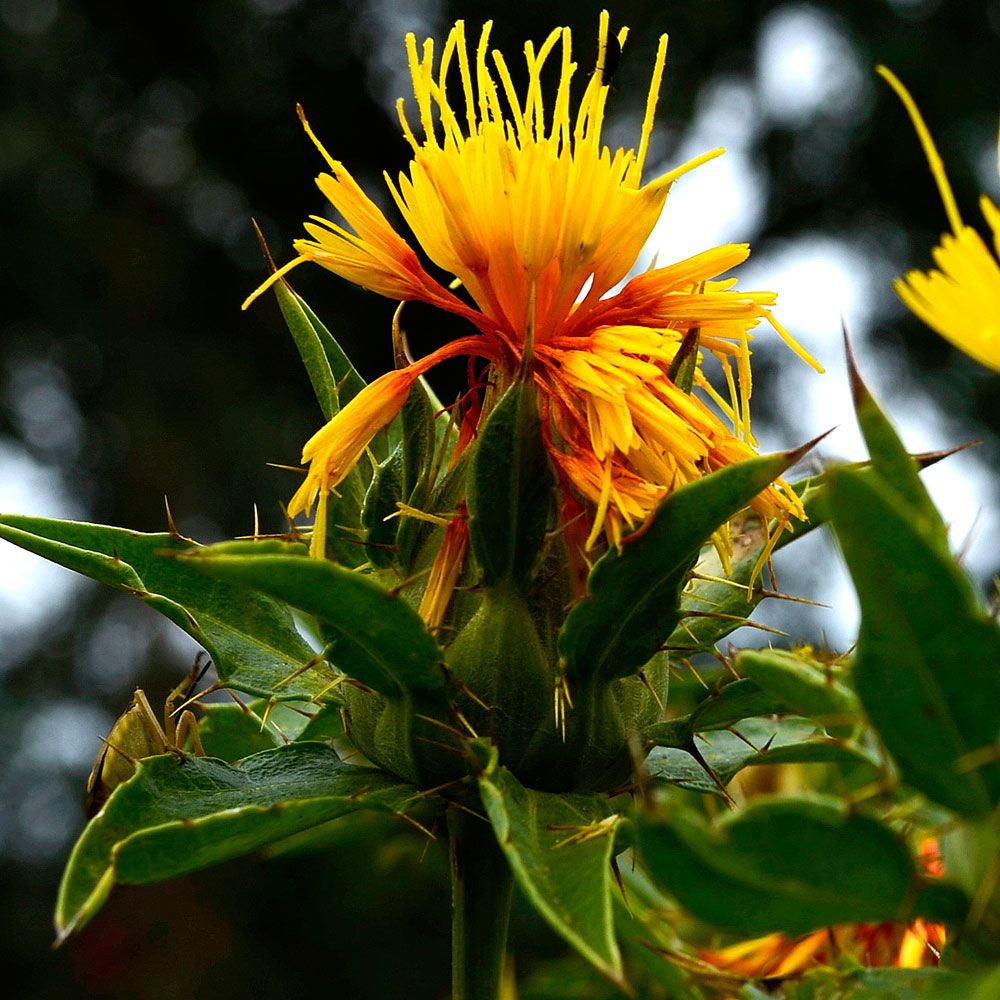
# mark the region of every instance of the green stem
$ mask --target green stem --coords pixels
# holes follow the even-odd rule
[[[497,1000],[503,971],[513,884],[512,874],[489,823],[453,807],[448,813],[452,892],[452,1000]]]

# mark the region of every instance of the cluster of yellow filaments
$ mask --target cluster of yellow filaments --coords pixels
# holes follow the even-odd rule
[[[345,224],[316,218],[305,226],[311,238],[295,241],[297,256],[254,294],[304,261],[313,261],[364,287],[396,300],[425,302],[468,320],[471,334],[373,382],[307,443],[302,458],[311,465],[288,513],[308,512],[319,498],[313,553],[322,554],[325,497],[348,472],[374,434],[397,415],[413,382],[441,359],[463,354],[484,359],[490,390],[461,419],[478,422],[517,372],[529,370],[537,388],[545,440],[565,498],[564,509],[586,512],[583,546],[590,549],[602,534],[618,546],[670,490],[755,453],[749,418],[751,331],[763,318],[798,354],[820,370],[770,315],[774,293],[738,291],[724,274],[748,256],[746,245],[725,245],[670,266],[650,268],[619,287],[633,269],[675,179],[723,152],[718,148],[642,184],[666,54],[666,36],[660,38],[637,149],[611,151],[602,141],[610,52],[619,52],[628,29],[609,40],[607,12],[601,14],[597,64],[573,113],[571,95],[576,71],[569,28],[555,29],[538,48],[526,43],[527,89],[521,99],[502,54],[490,48],[490,23],[484,27],[471,58],[462,21],[453,27],[437,60],[431,39],[420,50],[412,34],[406,40],[421,139],[399,100],[400,122],[414,153],[408,172],[386,182],[400,212],[427,258],[454,279],[449,288],[438,282],[340,162],[333,159],[308,130],[331,168],[316,182]],[[804,513],[795,493],[779,480],[753,502],[763,519],[783,525]],[[690,384],[677,384],[675,365],[686,336],[694,352]],[[701,369],[708,355],[718,360],[725,389],[718,393]],[[542,71],[558,63],[554,101],[543,97]]]
[[[955,346],[983,365],[1000,373],[1000,215],[997,205],[985,193],[980,200],[980,208],[993,236],[994,250],[993,254],[978,232],[963,222],[940,156],[921,114],[908,90],[890,70],[881,65],[877,70],[893,88],[906,108],[922,145],[941,197],[952,233],[942,236],[941,244],[932,251],[938,269],[927,272],[913,270],[895,282],[896,291],[906,306],[919,318]],[[998,133],[998,170],[1000,166],[1000,137]]]

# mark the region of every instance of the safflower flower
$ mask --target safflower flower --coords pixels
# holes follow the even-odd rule
[[[360,457],[368,440],[398,414],[414,381],[440,360],[461,355],[482,359],[487,366],[486,389],[461,413],[459,443],[468,443],[495,400],[526,368],[537,390],[544,439],[562,490],[564,511],[584,507],[588,520],[582,548],[589,551],[601,535],[618,547],[672,489],[756,453],[750,422],[750,332],[763,318],[801,358],[821,370],[769,313],[775,293],[738,291],[734,279],[721,277],[748,257],[748,245],[730,243],[626,280],[656,223],[673,181],[723,152],[714,149],[643,184],[642,180],[666,56],[666,35],[659,42],[637,148],[612,151],[601,142],[610,63],[626,40],[627,28],[609,41],[608,12],[601,13],[597,62],[574,115],[570,91],[576,69],[569,28],[555,28],[538,49],[526,42],[527,90],[519,96],[502,53],[489,49],[491,22],[484,26],[471,59],[462,20],[455,23],[437,60],[433,40],[405,39],[422,139],[399,99],[399,120],[414,155],[407,172],[385,180],[396,205],[427,258],[454,279],[447,287],[434,278],[344,166],[325,150],[302,115],[303,124],[330,167],[316,182],[344,223],[314,217],[305,227],[309,236],[294,242],[297,257],[273,274],[243,305],[301,263],[312,261],[369,290],[395,300],[424,302],[466,319],[474,331],[371,383],[306,444],[302,458],[310,469],[287,509],[291,517],[319,506],[310,552],[324,554],[326,498]],[[805,512],[794,492],[780,479],[758,496],[752,505],[766,523],[774,518],[782,529]],[[701,369],[709,354],[720,362],[727,396],[718,393]],[[543,98],[542,70],[549,61],[558,60],[558,81],[551,105]],[[686,358],[692,373],[686,384],[676,371]]]

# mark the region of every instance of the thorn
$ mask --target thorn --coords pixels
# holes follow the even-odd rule
[[[342,684],[349,685],[354,687],[366,693],[373,694],[373,690],[362,683],[346,676],[347,675],[339,674],[332,681],[309,699],[309,704],[319,704],[326,694]]]
[[[395,813],[395,815],[412,825],[419,831],[427,836],[429,840],[433,841],[437,839],[433,833],[414,818],[400,811]]]
[[[613,833],[621,820],[621,816],[615,813],[600,820],[583,825],[569,824],[548,824],[545,829],[552,832],[570,831],[570,835],[554,844],[552,849],[557,849],[567,845],[587,843]]]
[[[699,674],[689,659],[685,658],[682,662],[684,663],[698,681],[706,690],[710,690],[709,686]]]
[[[432,841],[431,839],[426,839],[422,851],[421,851],[419,860],[421,864],[425,861],[426,857],[431,845]],[[434,833],[439,827],[440,817],[435,816],[431,829],[432,834],[436,839],[436,834]]]
[[[239,698],[235,692],[228,688],[224,688],[225,691],[230,697],[240,708],[244,714],[249,715],[254,715],[248,706],[248,705]]]
[[[557,680],[553,691],[554,703],[554,721],[556,729],[560,732],[561,738],[564,743],[566,739],[566,722],[568,710],[573,708],[572,696],[569,689],[568,682],[565,672],[565,664],[560,660],[560,676]]]
[[[610,864],[614,878],[621,894],[626,909],[629,914],[634,917],[634,915],[620,868],[616,857],[612,856],[610,860]]]
[[[455,808],[456,808],[481,821],[488,823],[489,821],[487,817],[479,813],[460,802],[456,800],[449,800],[449,806]]]
[[[437,727],[455,738],[461,743],[465,742],[466,736],[459,730],[442,721],[426,715],[415,713],[414,717]]]
[[[250,534],[239,536],[235,536],[233,540],[243,540],[260,541],[273,539],[288,542],[292,542],[300,540],[288,533],[278,532],[260,534],[256,536]]]
[[[982,508],[979,507],[964,539],[960,545],[956,554],[956,559],[959,564],[964,564],[968,556],[977,533],[980,526],[980,519],[982,515]]]
[[[325,655],[326,649],[324,651],[293,670],[290,674],[278,681],[274,686],[275,690],[279,689],[310,670],[314,669],[326,660]]]
[[[253,508],[254,515],[253,520],[253,541],[260,541],[260,531],[259,512],[257,503],[254,501]]]
[[[263,732],[270,720],[270,717],[277,703],[273,697],[266,704],[261,720],[261,731]]]
[[[430,746],[433,746],[457,756],[465,758],[466,754],[464,750],[453,745],[446,744],[440,741],[431,739],[426,737],[416,737],[417,741]]]
[[[182,538],[183,536],[179,532],[176,526],[169,503],[168,497],[164,494],[164,500],[167,524],[168,531],[171,536],[175,538]]]
[[[251,217],[251,222],[261,250],[264,257],[267,268],[269,274],[273,274],[277,269],[261,228],[255,219]]]
[[[694,591],[688,591],[683,594],[684,599],[698,601],[711,607],[719,607],[722,602],[716,601],[697,593]],[[741,590],[746,590],[745,586],[735,581],[726,581]]]
[[[686,750],[706,773],[719,790],[727,804],[732,808],[735,808],[736,803],[715,771],[707,762],[693,741],[686,749]]]
[[[292,541],[303,541],[303,535],[295,524],[293,519],[288,514],[287,507],[283,502],[278,504],[288,525],[288,533]]]
[[[486,712],[491,712],[494,707],[487,704],[473,691],[463,682],[453,674],[445,668],[445,672],[449,680],[456,690],[466,696]]]
[[[395,311],[392,320],[391,333],[395,367],[399,369],[407,368],[416,363],[410,351],[406,334],[401,324],[401,315],[405,302],[400,302]]]
[[[683,618],[679,623],[679,625],[687,634],[696,647],[700,647],[702,644],[697,638],[687,625]]]
[[[975,439],[947,449],[917,453],[913,453],[911,456],[921,469],[926,468],[942,460],[969,449],[983,445],[983,440]]]
[[[774,590],[766,590],[762,589],[757,591],[761,598],[769,598],[788,601],[816,607],[827,608],[832,607],[830,605],[802,597],[786,594],[782,592]]]
[[[836,429],[835,425],[799,447],[783,453],[788,462],[789,467],[793,466],[812,450],[824,439]]]
[[[431,566],[418,572],[403,580],[387,592],[394,597],[398,597],[402,591],[430,573]]]
[[[783,636],[787,636],[787,633],[779,629],[756,622],[743,616],[717,612],[690,611],[685,614],[684,618],[701,618],[718,619],[738,622],[741,627],[748,627]]]
[[[198,705],[201,700],[208,695],[224,689],[221,681],[216,683],[189,697],[179,706],[170,712],[170,717],[175,717],[193,705]]]
[[[647,689],[654,699],[660,711],[663,712],[665,708],[664,704],[646,676],[644,671],[641,670],[637,672],[637,676],[643,686]]]
[[[762,751],[748,738],[742,733],[734,727],[731,727],[726,730],[727,731],[738,738],[753,750],[756,754],[760,754]]]
[[[716,576],[700,573],[696,571],[691,571],[688,579],[707,582],[734,587],[741,590],[746,590],[746,585],[730,578]],[[683,595],[685,597],[696,598],[706,603],[715,604],[719,602],[712,602],[693,591],[685,591]]]
[[[206,650],[199,650],[196,655],[192,667],[191,674],[192,678],[191,683],[192,687],[198,684],[204,677],[208,671],[213,666],[213,662]],[[221,681],[217,681],[211,690],[217,690],[221,688]]]
[[[393,519],[403,517],[409,517],[441,527],[447,528],[452,521],[464,516],[458,511],[453,512],[442,515],[425,512],[402,501],[396,501],[397,510],[384,518],[382,522],[387,522]]]
[[[299,466],[293,466],[269,462],[264,464],[268,467],[275,468],[280,470],[292,472],[305,477],[307,473],[307,469]]]
[[[629,755],[632,771],[632,783],[621,790],[612,790],[607,793],[610,799],[623,792],[630,794],[634,799],[637,795],[645,804],[649,801],[652,782],[651,778],[643,766],[647,753],[636,729],[630,729],[627,735],[626,748]]]
[[[443,791],[455,787],[468,785],[468,778],[461,778],[449,781],[429,789],[420,790],[408,799],[407,803],[434,796]]]
[[[451,709],[454,716],[461,725],[465,727],[465,728],[473,739],[478,739],[478,734],[457,706],[452,706]]]
[[[842,331],[850,384],[855,408],[859,407],[863,399],[870,397],[870,392],[861,377],[849,332],[848,331],[846,321],[842,319]]]

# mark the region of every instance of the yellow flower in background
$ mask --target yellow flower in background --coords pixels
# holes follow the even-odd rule
[[[781,979],[799,976],[814,968],[833,965],[846,956],[866,967],[892,967],[912,969],[937,966],[946,941],[946,928],[942,925],[917,918],[911,922],[861,923],[828,927],[794,938],[778,932],[716,950],[702,950],[699,954],[700,960],[734,975],[754,979]],[[928,837],[920,845],[920,861],[926,874],[934,879],[944,876],[937,840]]]
[[[980,200],[980,208],[993,236],[993,253],[975,229],[963,223],[941,159],[920,112],[905,86],[889,69],[880,65],[876,70],[893,88],[903,103],[914,125],[940,193],[952,232],[944,235],[932,255],[937,268],[926,272],[914,269],[894,283],[898,295],[912,312],[956,347],[983,365],[1000,373],[1000,210],[985,193]],[[998,168],[1000,164],[1000,138],[998,134]]]
[[[485,391],[473,386],[459,415],[461,443],[473,440],[476,424],[526,363],[538,392],[544,440],[557,471],[566,510],[585,505],[588,549],[603,532],[613,545],[637,527],[670,490],[756,452],[749,419],[751,330],[763,319],[807,362],[822,370],[773,319],[771,292],[742,292],[724,274],[748,257],[747,245],[725,245],[665,267],[655,267],[625,282],[660,215],[673,181],[723,152],[714,149],[647,182],[642,181],[666,54],[666,35],[660,38],[637,148],[611,151],[601,140],[608,90],[606,62],[625,42],[627,28],[610,40],[607,12],[601,14],[596,68],[583,83],[578,103],[571,99],[576,71],[569,28],[555,29],[538,48],[526,42],[527,88],[519,94],[502,53],[490,49],[490,22],[470,54],[462,21],[455,23],[438,58],[432,40],[405,39],[420,130],[397,102],[403,132],[414,153],[407,172],[385,183],[425,256],[454,279],[449,288],[437,281],[342,164],[330,156],[302,120],[331,169],[316,182],[345,224],[317,218],[305,225],[310,238],[295,241],[298,256],[262,285],[246,304],[295,266],[309,260],[388,298],[427,303],[467,319],[473,332],[394,374],[393,392],[379,378],[310,441],[302,458],[311,467],[288,512],[308,511],[347,474],[369,438],[396,416],[406,395],[400,388],[446,357],[469,355],[486,361]],[[780,480],[753,504],[765,519],[803,517],[801,503]],[[725,393],[717,392],[701,368],[708,356],[719,362]],[[678,379],[675,362],[684,342],[695,364],[688,379]],[[554,99],[543,98],[542,73],[557,66]]]
[[[751,979],[781,979],[799,976],[811,969],[834,965],[838,957],[848,955],[867,967],[886,967],[909,968],[936,967],[945,942],[944,925],[930,923],[918,918],[909,925],[897,923],[843,925],[822,929],[795,938],[776,933],[714,951],[701,951],[699,958],[717,968]]]

